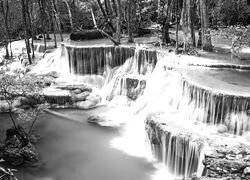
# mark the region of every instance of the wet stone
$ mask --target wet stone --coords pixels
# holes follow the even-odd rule
[[[247,175],[250,175],[250,163],[249,158],[250,154],[249,149],[250,151],[250,147],[242,144],[233,147],[223,146],[214,147],[214,152],[210,155],[205,155],[205,159],[204,159],[203,163],[207,170],[207,173],[208,177],[216,177],[214,178],[226,177],[230,179],[248,179]]]
[[[90,85],[84,84],[79,84],[75,85],[71,84],[73,85],[60,85],[56,87],[59,89],[73,91],[77,90],[78,89],[82,91],[82,92],[87,91],[92,92],[92,89]]]
[[[244,175],[250,175],[250,167],[246,167],[244,170]]]
[[[79,89],[77,89],[73,91],[73,93],[78,94],[80,94],[82,91]]]
[[[135,100],[144,93],[144,91],[146,87],[146,80],[142,80],[134,78],[128,78],[126,79],[127,89],[127,97],[133,100]]]

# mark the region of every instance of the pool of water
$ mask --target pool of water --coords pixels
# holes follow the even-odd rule
[[[216,69],[206,68],[190,68],[187,70],[183,70],[183,74],[185,78],[187,78],[190,82],[195,84],[198,86],[208,88],[216,92],[238,96],[242,96],[249,97],[250,95],[250,78],[249,80],[250,75],[250,71],[246,70],[225,69],[221,69],[217,68]]]
[[[94,125],[88,123],[87,119],[89,112],[77,110],[60,110],[58,113],[69,115],[67,116],[72,119],[70,120],[50,114],[46,114],[42,115],[39,122],[36,127],[36,133],[41,134],[41,139],[36,146],[40,153],[40,161],[37,166],[31,167],[19,167],[16,174],[20,180],[101,180],[147,180],[151,179],[151,176],[156,170],[151,163],[143,159],[129,156],[122,152],[111,147],[110,143],[115,137],[119,136],[120,132],[118,128],[107,128]],[[0,114],[0,123],[6,125],[4,126],[0,125],[0,129],[8,124],[8,114]],[[3,130],[1,130],[1,140],[3,140]]]

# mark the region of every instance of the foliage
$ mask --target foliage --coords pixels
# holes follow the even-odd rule
[[[11,180],[17,180],[16,175],[15,177],[14,172],[16,172],[16,169],[14,169],[4,168],[0,166],[0,179],[6,180],[4,179]]]
[[[233,51],[237,52],[241,50],[241,49],[245,47],[249,47],[249,38],[250,34],[249,27],[242,26],[238,25],[239,26],[231,26],[219,28],[218,30],[211,30],[211,36],[213,36],[215,38],[221,38],[229,40],[231,43],[231,47]]]
[[[31,77],[21,78],[17,76],[13,76],[5,74],[0,75],[0,95],[4,101],[5,100],[8,104],[10,117],[15,128],[18,132],[17,125],[17,121],[23,120],[27,121],[31,121],[32,123],[27,133],[29,136],[37,119],[40,113],[44,111],[48,106],[45,101],[44,97],[42,93],[42,85],[39,79],[34,78],[36,77]],[[15,111],[14,111],[13,107],[15,102],[17,102],[18,100],[21,104],[23,103],[28,106],[28,110],[19,109]],[[18,116],[13,116],[12,113],[18,114],[16,115]]]
[[[240,24],[245,26],[246,25],[250,24],[250,20],[249,22],[250,16],[250,10],[247,4],[247,0],[212,0],[210,3],[210,18],[212,26],[216,26],[227,25],[231,26],[232,25],[236,25]]]

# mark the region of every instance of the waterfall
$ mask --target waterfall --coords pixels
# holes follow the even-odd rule
[[[103,86],[102,90],[106,95],[106,99],[110,101],[116,96],[124,96],[128,97],[133,100],[137,99],[138,96],[142,94],[144,90],[146,85],[146,81],[144,76],[152,72],[157,62],[157,52],[154,50],[148,50],[144,48],[136,47],[118,46],[96,47],[85,47],[73,46],[65,45],[67,56],[70,74],[79,77],[85,77],[96,76],[100,75],[106,78],[104,83],[103,81]],[[85,80],[89,78],[85,78]]]
[[[69,74],[69,68],[67,58],[66,60],[67,52],[64,47],[63,45],[59,48],[54,50],[50,53],[44,55],[44,56],[32,70],[31,73],[44,74],[48,73],[52,71],[56,72],[62,76],[68,76]]]
[[[101,47],[78,47],[66,46],[68,58],[70,73],[79,76],[93,75],[94,74],[105,76],[105,81],[102,90],[106,96],[106,99],[110,101],[118,97],[129,98],[136,101],[132,108],[132,114],[138,110],[140,114],[133,117],[125,128],[125,138],[115,140],[111,143],[114,147],[122,149],[134,155],[143,154],[148,155],[147,151],[144,147],[145,136],[144,129],[144,121],[148,113],[159,110],[168,111],[179,108],[183,96],[182,85],[182,77],[178,72],[167,71],[165,66],[159,60],[157,52],[152,50],[148,50],[140,47],[130,48],[121,46]],[[171,133],[167,134],[160,130],[160,138],[162,143],[156,145],[152,143],[152,139],[148,138],[151,144],[152,150],[159,160],[163,162],[170,173],[179,176],[190,177],[191,174],[197,171],[200,154],[201,145],[190,136],[186,137],[187,134],[181,134],[175,135]],[[135,138],[136,134],[142,134]],[[126,144],[126,148],[121,144]],[[133,147],[133,149],[128,149],[128,147]],[[126,114],[130,114],[129,110]],[[140,151],[137,154],[136,150]]]
[[[161,58],[161,53],[155,50],[151,50],[138,46],[134,47],[122,46],[73,46],[66,44],[62,44],[60,48],[51,55],[48,54],[37,66],[39,70],[43,69],[43,72],[54,70],[61,74],[61,78],[65,81],[73,81],[90,84],[96,87],[102,92],[103,98],[113,103],[129,105],[125,108],[115,109],[105,115],[111,116],[119,122],[123,122],[122,118],[126,119],[126,124],[123,129],[122,137],[115,139],[110,143],[114,147],[120,149],[131,155],[145,157],[152,161],[156,160],[162,163],[167,172],[177,177],[188,178],[194,173],[198,172],[202,173],[202,161],[204,154],[204,150],[207,145],[205,141],[215,136],[219,136],[217,130],[218,126],[225,126],[228,133],[242,135],[250,130],[249,116],[248,111],[250,107],[249,103],[250,97],[238,96],[214,91],[213,89],[197,84],[177,67],[172,67],[167,58]],[[63,105],[73,102],[69,95],[47,96],[48,102]],[[110,124],[114,125],[116,123],[112,121],[108,123],[103,122],[103,124]]]
[[[70,46],[66,46],[67,51],[70,70],[70,73],[78,75],[97,74],[103,74],[106,66],[110,67],[112,69],[122,65],[127,61],[128,65],[123,66],[123,71],[130,73],[133,71],[136,71],[141,74],[145,74],[153,69],[157,62],[156,55],[156,51],[154,51],[143,49],[131,47],[121,46],[94,47],[86,47]],[[128,61],[131,57],[132,60]]]
[[[158,160],[162,161],[167,168],[170,173],[178,177],[189,178],[193,173],[197,172],[199,161],[201,155],[201,151],[204,142],[200,139],[190,133],[184,131],[174,132],[168,125],[163,123],[158,123],[153,117],[149,116],[146,121],[146,129],[147,135],[151,143],[151,148],[154,155]]]
[[[206,117],[202,117],[203,121],[213,124],[221,124],[225,123],[226,119],[226,116],[231,113],[236,114],[238,114],[242,112],[246,112],[250,107],[249,104],[250,98],[243,97],[232,95],[222,94],[214,92],[208,89],[204,89],[198,86],[199,85],[194,85],[183,79],[183,83],[184,95],[182,96],[186,96],[189,100],[194,102],[196,108],[200,108],[204,109],[204,111],[203,116],[207,116]]]

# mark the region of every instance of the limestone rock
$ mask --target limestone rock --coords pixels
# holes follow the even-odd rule
[[[227,132],[228,130],[226,126],[224,125],[219,125],[217,131],[217,132],[222,134]]]
[[[0,101],[0,112],[8,112],[9,110],[9,106],[7,102],[5,101]]]
[[[79,101],[81,102],[77,102],[75,105],[77,108],[87,110],[93,108],[97,105],[95,102],[89,101]]]
[[[88,110],[86,109],[90,109],[96,107],[101,101],[101,97],[97,95],[91,94],[88,96],[87,97],[85,101],[80,101],[75,103],[75,106],[78,108]]]
[[[214,147],[214,149],[213,153],[209,155],[205,155],[205,159],[204,159],[203,163],[207,169],[207,173],[209,177],[213,177],[217,178],[226,177],[233,179],[248,179],[248,175],[250,175],[250,147],[249,147],[245,145],[241,144],[236,146],[231,147],[227,146],[222,146]]]
[[[104,121],[101,117],[96,115],[93,115],[89,117],[88,120],[89,123],[98,124],[99,124]]]
[[[55,78],[58,78],[59,76],[59,75],[56,71],[52,71],[48,73],[45,75],[48,76]]]
[[[246,167],[244,170],[244,174],[246,175],[250,175],[250,167]]]
[[[80,94],[82,91],[79,89],[77,89],[72,92],[75,94]]]
[[[78,94],[73,94],[72,96],[72,100],[75,102],[81,101],[85,101],[89,95],[91,93],[87,91],[84,92],[82,92]]]
[[[27,135],[21,126],[18,126],[18,132],[15,128],[11,128],[6,131],[6,138],[4,146],[1,150],[2,156],[3,159],[7,162],[15,166],[23,164],[25,162],[34,162],[38,160],[38,153],[35,148],[30,142],[27,136]]]
[[[86,84],[78,84],[76,85],[73,84],[69,85],[61,85],[56,87],[63,90],[75,91],[73,90],[80,89],[82,92],[87,91],[92,92],[92,87],[90,85]]]
[[[133,99],[131,100],[136,100],[139,96],[143,94],[146,87],[146,80],[142,80],[134,78],[128,78],[126,79],[127,89],[127,94],[128,98]]]

